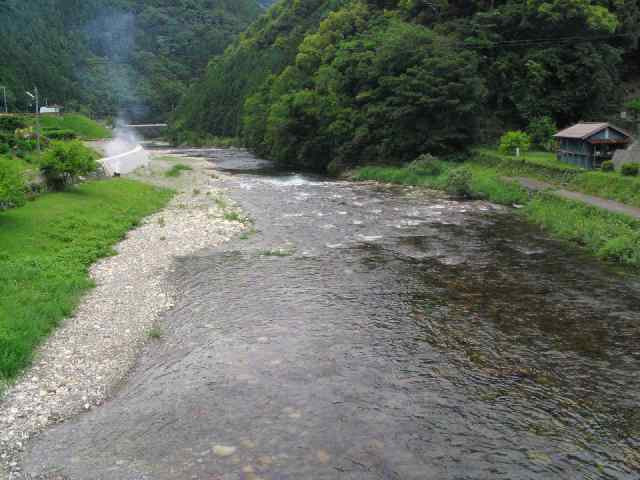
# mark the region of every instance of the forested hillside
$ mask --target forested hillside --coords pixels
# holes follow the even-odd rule
[[[491,0],[433,0],[283,0],[262,17],[221,56],[212,61],[203,80],[194,86],[179,110],[177,131],[219,135],[240,135],[252,149],[285,163],[324,170],[332,159],[340,165],[368,162],[393,162],[409,160],[424,152],[443,154],[460,150],[481,138],[491,137],[505,128],[521,128],[544,116],[561,126],[582,119],[602,119],[620,110],[638,75],[638,37],[640,33],[640,6],[636,0]]]
[[[175,107],[188,84],[201,75],[211,57],[224,51],[225,47],[263,11],[261,4],[254,0],[0,0],[0,44],[2,48],[0,67],[0,85],[6,86],[11,110],[27,109],[27,98],[23,91],[38,86],[44,98],[51,103],[60,103],[71,109],[85,110],[99,116],[116,115],[123,111],[135,119],[159,120],[166,117]]]

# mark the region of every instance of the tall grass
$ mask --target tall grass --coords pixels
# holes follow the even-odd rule
[[[523,158],[505,156],[494,150],[482,148],[476,150],[477,154],[474,158],[474,162],[493,167],[503,176],[527,176],[548,182],[560,188],[564,188],[620,202],[640,208],[640,176],[632,177],[624,176],[617,172],[605,172],[598,170],[586,170],[571,164],[562,163],[555,158],[555,154],[546,152],[535,152],[529,153]]]
[[[529,219],[538,224],[557,237],[576,242],[583,246],[591,253],[599,257],[613,262],[640,267],[640,222],[624,215],[612,213],[578,202],[567,200],[548,194],[540,194],[533,198],[531,202],[525,207],[525,213]]]
[[[164,206],[171,196],[170,191],[123,179],[86,183],[66,193],[47,194],[23,207],[0,213],[0,383],[12,378],[29,363],[33,350],[55,327],[65,317],[72,313],[84,292],[93,286],[88,274],[88,267],[100,258],[113,254],[112,246],[116,243],[145,216]]]

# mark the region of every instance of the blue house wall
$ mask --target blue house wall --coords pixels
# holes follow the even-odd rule
[[[594,168],[594,150],[592,145],[585,140],[575,139],[569,139],[561,138],[558,153],[558,159],[564,162],[574,164],[583,168],[591,169]]]
[[[570,163],[588,169],[598,168],[602,160],[607,160],[611,158],[613,154],[607,151],[605,156],[596,156],[596,152],[603,153],[603,151],[608,149],[607,144],[622,144],[629,140],[628,136],[610,127],[604,129],[585,139],[561,138],[559,140],[558,159],[563,162]]]

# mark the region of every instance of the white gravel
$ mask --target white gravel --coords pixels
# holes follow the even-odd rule
[[[200,159],[179,158],[179,162],[191,166],[194,170],[185,172],[178,179],[169,179],[162,174],[175,162],[157,153],[150,167],[132,175],[146,181],[174,188],[179,192],[164,210],[146,219],[140,227],[132,232],[116,247],[117,255],[103,260],[92,267],[91,274],[97,287],[87,294],[73,317],[66,320],[38,351],[34,363],[15,384],[8,388],[0,402],[0,475],[0,479],[19,477],[18,459],[27,441],[48,426],[100,405],[134,365],[143,344],[149,340],[149,333],[161,313],[171,308],[177,293],[167,279],[176,257],[192,254],[201,249],[221,244],[243,229],[242,223],[224,221],[223,203],[214,201],[225,193],[216,186],[220,180],[209,169],[211,165]]]

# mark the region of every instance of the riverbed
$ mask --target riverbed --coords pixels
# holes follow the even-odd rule
[[[244,232],[228,243],[180,258],[170,280],[179,293],[175,307],[161,318],[162,340],[150,343],[129,377],[104,406],[49,430],[31,444],[22,462],[26,473],[54,478],[89,479],[418,479],[638,479],[640,466],[640,281],[580,253],[521,220],[512,210],[485,202],[461,202],[422,189],[345,182],[279,170],[241,150],[199,149],[172,153],[205,158],[223,175],[222,187],[250,220]]]

